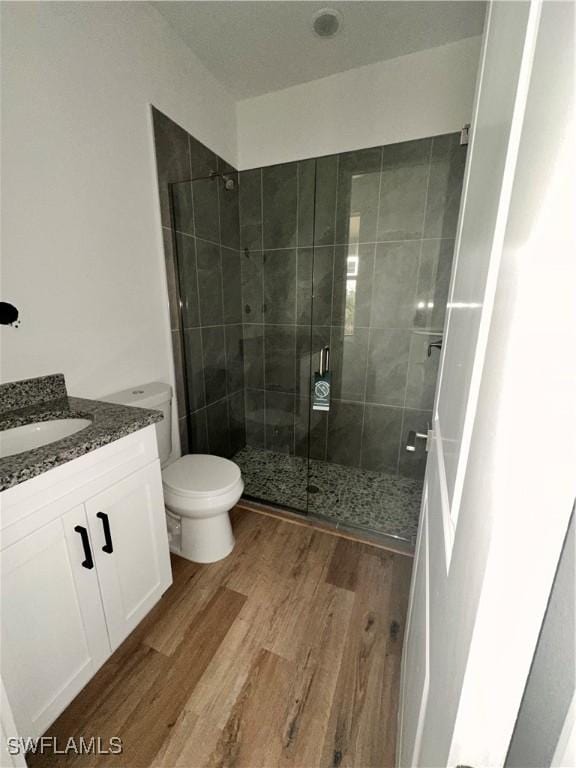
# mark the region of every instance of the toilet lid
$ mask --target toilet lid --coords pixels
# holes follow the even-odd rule
[[[174,493],[190,497],[213,496],[225,493],[233,488],[241,478],[240,468],[233,462],[223,458],[211,455],[195,454],[184,456],[164,469],[162,473],[164,487]]]

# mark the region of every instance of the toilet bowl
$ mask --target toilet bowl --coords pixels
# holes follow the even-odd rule
[[[234,546],[234,538],[228,513],[240,499],[244,486],[239,467],[231,461],[213,455],[193,454],[184,456],[165,468],[162,473],[165,506],[168,512],[181,518],[181,542],[179,554],[192,561],[200,563],[209,563],[218,561],[229,555]]]

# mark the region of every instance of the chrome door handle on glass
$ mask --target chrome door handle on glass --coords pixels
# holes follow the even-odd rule
[[[330,354],[330,350],[329,346],[326,346],[320,350],[320,357],[319,372],[320,376],[325,376],[329,369]]]
[[[426,440],[426,451],[428,451],[430,442],[431,432],[429,428],[425,433],[412,430],[409,431],[406,446],[406,451],[411,452],[416,452],[416,440]]]

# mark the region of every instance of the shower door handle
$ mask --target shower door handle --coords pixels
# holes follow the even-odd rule
[[[320,350],[320,361],[319,372],[320,376],[325,376],[327,372],[328,374],[329,368],[330,354],[330,350],[329,346],[326,346]]]
[[[406,451],[411,452],[416,452],[416,440],[425,440],[425,449],[428,453],[432,434],[432,433],[429,427],[426,432],[420,432],[413,430],[409,430],[408,435],[407,442],[405,447]]]

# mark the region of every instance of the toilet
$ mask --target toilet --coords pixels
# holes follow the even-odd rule
[[[108,395],[103,400],[125,405],[161,410],[165,418],[156,425],[157,438],[169,532],[177,530],[179,534],[171,536],[171,550],[192,561],[200,563],[211,563],[225,558],[234,549],[234,539],[229,513],[239,500],[243,492],[244,486],[239,467],[232,461],[217,456],[202,454],[192,454],[183,456],[172,463],[167,464],[172,449],[171,432],[171,388],[168,384],[153,382]]]
[[[220,457],[202,454],[184,455],[162,472],[165,504],[168,511],[174,515],[181,517],[181,554],[194,562],[209,563],[222,559],[230,553],[234,546],[234,538],[228,513],[240,499],[244,486],[239,467],[231,461]]]

